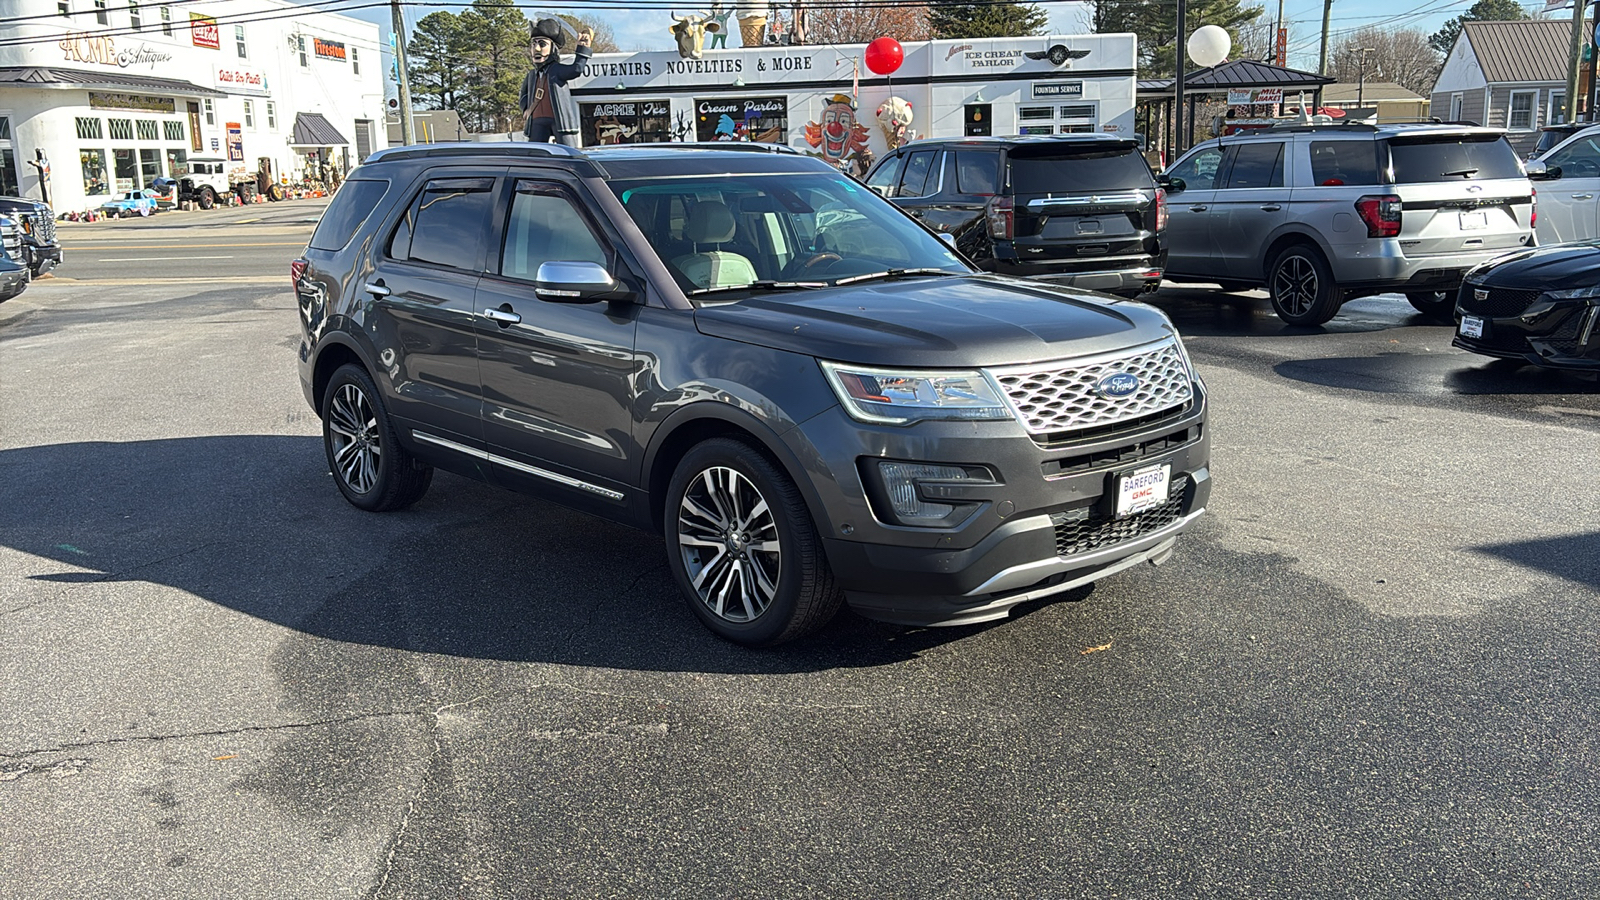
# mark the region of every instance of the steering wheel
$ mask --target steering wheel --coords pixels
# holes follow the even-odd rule
[[[808,273],[814,267],[824,263],[842,260],[842,255],[832,251],[819,251],[802,260],[798,257],[786,267],[785,273],[791,276]]]

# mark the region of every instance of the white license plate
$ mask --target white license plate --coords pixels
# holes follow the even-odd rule
[[[1120,518],[1138,513],[1162,504],[1169,498],[1170,465],[1162,464],[1141,469],[1120,477],[1118,481],[1118,491],[1116,515]]]
[[[1481,317],[1471,316],[1464,316],[1460,324],[1459,333],[1462,336],[1472,338],[1481,338],[1483,335],[1483,329],[1484,321]]]
[[[1464,230],[1479,230],[1487,228],[1487,216],[1485,212],[1481,211],[1466,211],[1460,213],[1460,227]]]

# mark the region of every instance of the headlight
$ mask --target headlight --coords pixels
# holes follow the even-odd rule
[[[1012,418],[1012,414],[995,388],[981,372],[940,370],[930,371],[885,370],[821,361],[823,370],[841,403],[852,416],[861,421],[896,425],[931,419],[954,420],[999,420]]]
[[[1591,286],[1551,291],[1544,292],[1545,297],[1551,300],[1564,300],[1593,299],[1600,298],[1600,284]]]

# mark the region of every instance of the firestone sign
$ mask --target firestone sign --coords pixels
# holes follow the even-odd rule
[[[313,37],[313,46],[315,55],[319,58],[341,61],[346,61],[346,47],[344,43]]]

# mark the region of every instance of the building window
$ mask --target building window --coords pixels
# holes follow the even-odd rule
[[[76,122],[76,128],[77,136],[82,140],[96,140],[103,139],[102,120],[98,118],[84,117],[77,117]]]
[[[185,131],[183,122],[179,120],[168,120],[163,122],[165,141],[183,142],[186,138]]]
[[[164,35],[169,37],[173,35],[173,30],[170,7],[162,6],[161,13],[162,31]]]
[[[94,6],[96,10],[96,19],[99,25],[109,25],[109,20],[107,6],[108,0],[94,0]]]
[[[142,18],[140,9],[136,0],[130,0],[128,8],[129,12],[131,26],[134,31],[142,31]]]
[[[116,191],[123,192],[139,189],[138,178],[138,162],[134,150],[130,148],[123,149],[113,149],[112,156],[114,180],[113,184]]]
[[[1551,91],[1546,119],[1547,124],[1564,124],[1566,120],[1566,90]]]
[[[249,100],[243,101],[244,121],[246,127],[253,129],[255,126],[253,108],[253,102]]]
[[[11,125],[9,116],[0,117],[0,140],[12,140]]]
[[[133,121],[126,119],[108,119],[108,133],[111,140],[134,140],[134,134]]]
[[[267,124],[268,129],[275,131],[277,128],[277,119],[274,101],[265,101],[265,108]]]
[[[1534,109],[1538,91],[1513,91],[1510,96],[1507,129],[1514,131],[1525,131],[1532,130],[1535,126]]]
[[[243,25],[235,25],[234,29],[237,54],[240,59],[247,58],[247,51],[245,39],[245,33]]]
[[[137,120],[136,123],[139,140],[154,141],[160,140],[160,130],[157,120]]]
[[[64,0],[58,3],[58,13],[63,17],[70,17],[70,4]]]
[[[349,49],[349,55],[352,66],[352,74],[359,75],[360,71],[358,51],[356,47],[352,46]]]
[[[1450,102],[1450,121],[1455,122],[1461,121],[1464,101],[1464,94],[1459,92],[1451,93]]]
[[[187,152],[182,149],[169,149],[165,152],[168,176],[175,179],[180,178],[188,174]]]
[[[305,38],[303,35],[296,35],[299,64],[302,67],[308,67],[308,61]]]
[[[215,126],[215,118],[214,103],[212,99],[207,98],[203,100],[205,123],[209,126]]]
[[[104,152],[99,149],[82,149],[79,154],[85,195],[103,195],[109,193],[109,186],[106,179],[106,170]]]
[[[11,196],[20,196],[19,181],[13,151],[9,148],[0,150],[0,190]]]

